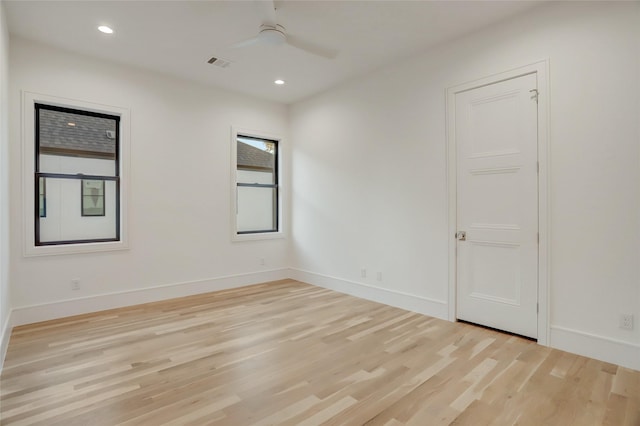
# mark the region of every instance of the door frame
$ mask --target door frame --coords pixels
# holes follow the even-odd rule
[[[538,230],[539,234],[538,257],[538,343],[545,346],[549,345],[550,268],[550,264],[549,187],[549,78],[549,60],[545,59],[534,63],[482,78],[446,88],[446,128],[447,150],[447,184],[449,201],[448,212],[448,241],[449,245],[448,264],[448,320],[456,322],[457,306],[457,242],[455,236],[457,229],[457,159],[455,125],[455,96],[459,93],[533,73],[537,73],[538,107],[538,160],[539,164],[538,183]]]

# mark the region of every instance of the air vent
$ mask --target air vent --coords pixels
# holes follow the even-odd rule
[[[210,64],[214,65],[221,68],[226,68],[230,66],[232,62],[221,58],[213,57],[211,57],[207,62]]]

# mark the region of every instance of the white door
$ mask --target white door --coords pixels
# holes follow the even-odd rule
[[[538,265],[537,91],[536,73],[533,73],[455,94],[455,134],[457,155],[457,318],[537,339]]]

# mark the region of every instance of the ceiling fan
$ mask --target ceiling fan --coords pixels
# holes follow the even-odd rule
[[[327,48],[297,37],[287,34],[285,28],[277,23],[275,5],[273,0],[260,0],[256,2],[263,8],[263,19],[257,35],[249,39],[231,45],[230,48],[241,48],[256,45],[261,45],[266,46],[270,45],[275,46],[288,45],[292,47],[303,51],[307,53],[329,59],[335,58],[338,52],[335,50]]]

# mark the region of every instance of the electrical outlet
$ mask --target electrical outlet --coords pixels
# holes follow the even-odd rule
[[[76,291],[80,290],[80,280],[78,279],[72,279],[71,282],[71,290]]]
[[[633,328],[633,315],[631,314],[621,314],[620,317],[620,327],[621,329],[625,329],[632,330]]]
[[[365,268],[362,268],[361,271],[361,278],[366,278],[367,274],[367,272]]]
[[[377,281],[382,281],[382,272],[377,272],[376,279],[377,277]]]

